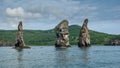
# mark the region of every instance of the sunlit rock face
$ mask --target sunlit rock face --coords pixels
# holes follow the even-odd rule
[[[89,30],[87,26],[88,22],[88,19],[85,19],[81,29],[80,32],[79,36],[78,45],[80,47],[86,47],[90,46],[90,39]]]
[[[18,27],[18,33],[16,39],[15,47],[24,47],[25,45],[23,38],[23,28],[22,21],[20,21]]]
[[[68,21],[66,20],[64,20],[58,24],[55,28],[56,35],[56,39],[55,46],[58,47],[70,47],[69,41],[69,37],[68,26]]]

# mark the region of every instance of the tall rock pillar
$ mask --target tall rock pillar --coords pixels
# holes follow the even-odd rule
[[[18,33],[16,39],[15,47],[24,47],[25,45],[23,38],[23,28],[22,21],[20,21],[18,27]]]
[[[70,47],[69,41],[69,37],[68,26],[68,21],[66,20],[64,20],[58,24],[55,28],[56,35],[56,39],[55,46],[58,47]]]
[[[89,30],[87,26],[88,22],[88,19],[85,19],[81,29],[80,32],[79,36],[78,45],[80,47],[86,47],[90,46],[90,39]]]

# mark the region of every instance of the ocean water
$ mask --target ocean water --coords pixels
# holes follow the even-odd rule
[[[27,49],[19,50],[14,49],[11,47],[0,47],[0,68],[120,68],[120,46],[94,46],[87,48],[80,48],[76,46],[73,46],[69,48],[65,49],[57,49],[53,46],[31,46],[31,49]]]

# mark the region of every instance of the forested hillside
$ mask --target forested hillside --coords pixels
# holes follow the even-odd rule
[[[24,30],[24,40],[27,45],[54,45],[56,38],[54,29],[50,29],[52,30]],[[112,35],[104,33],[102,33],[90,30],[91,42],[91,44],[97,44],[101,45],[107,43],[109,40],[114,39],[120,39],[120,35]],[[17,34],[17,30],[0,30],[0,43],[4,42],[11,43],[15,43],[15,39]],[[81,27],[77,25],[71,25],[70,27],[69,25],[69,29],[70,37],[69,35],[70,40],[70,44],[72,45],[76,45],[77,44],[78,36],[79,38],[80,29]]]

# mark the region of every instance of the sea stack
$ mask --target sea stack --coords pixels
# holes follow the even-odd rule
[[[89,30],[87,26],[88,22],[88,19],[85,19],[81,29],[80,32],[78,42],[78,46],[81,47],[89,47],[90,45],[90,39]]]
[[[26,47],[24,41],[23,36],[23,28],[22,21],[20,21],[18,27],[18,33],[16,39],[15,48],[29,48],[27,45]]]
[[[68,21],[66,20],[64,20],[61,22],[55,27],[56,37],[55,47],[66,48],[66,47],[70,47],[69,41],[69,37],[68,26]]]

